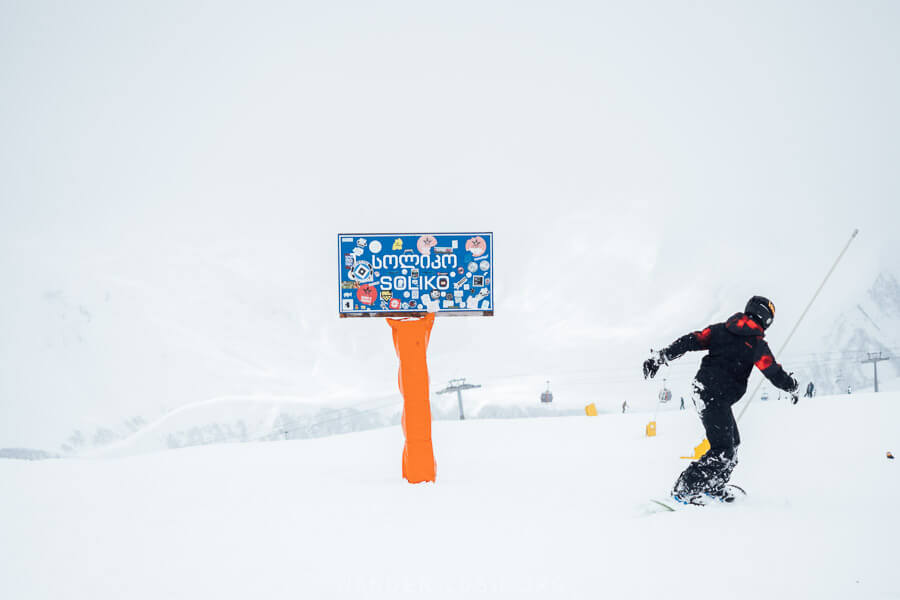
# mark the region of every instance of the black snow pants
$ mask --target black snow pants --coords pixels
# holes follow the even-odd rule
[[[691,463],[678,478],[673,491],[677,495],[684,497],[708,492],[714,494],[722,490],[729,480],[732,472],[737,463],[736,450],[741,441],[736,422],[730,404],[717,403],[713,398],[705,402],[700,399],[701,394],[695,393],[694,399],[711,448],[698,460]]]

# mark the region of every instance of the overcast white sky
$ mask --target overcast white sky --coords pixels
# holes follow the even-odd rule
[[[647,348],[741,308],[747,296],[760,292],[775,299],[784,336],[855,226],[862,232],[824,304],[867,287],[878,270],[898,257],[900,133],[900,6],[895,2],[382,2],[57,2],[0,0],[0,281],[5,281],[0,319],[0,445],[29,444],[52,413],[61,432],[83,415],[113,420],[226,392],[211,385],[184,392],[191,372],[152,389],[154,400],[129,398],[125,380],[109,385],[106,373],[136,369],[128,352],[147,341],[127,330],[128,314],[117,320],[120,339],[106,349],[122,362],[61,365],[75,350],[47,357],[32,337],[53,338],[55,325],[29,306],[58,290],[76,307],[109,292],[97,275],[165,285],[169,301],[154,306],[164,313],[191,302],[190,311],[213,312],[235,295],[187,275],[172,283],[173,257],[186,253],[226,259],[285,293],[274,299],[307,322],[297,371],[326,391],[341,369],[387,347],[384,323],[336,322],[335,233],[342,231],[494,231],[497,317],[452,320],[434,352],[453,368],[432,357],[432,371],[517,373],[605,364],[636,365]],[[492,355],[465,359],[473,340]],[[254,347],[252,327],[231,345]],[[148,381],[168,378],[147,367],[140,374]],[[394,359],[388,351],[373,374]],[[215,368],[197,379],[216,380]],[[797,344],[814,344],[811,332]]]

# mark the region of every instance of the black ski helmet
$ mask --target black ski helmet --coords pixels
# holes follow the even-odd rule
[[[766,330],[773,322],[775,314],[775,308],[773,303],[765,297],[759,296],[754,296],[747,302],[744,313],[752,317]]]

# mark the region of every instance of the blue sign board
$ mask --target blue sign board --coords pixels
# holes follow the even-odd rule
[[[468,315],[489,316],[493,314],[493,288],[492,233],[339,234],[339,312],[341,317],[406,316],[434,312],[440,315]]]

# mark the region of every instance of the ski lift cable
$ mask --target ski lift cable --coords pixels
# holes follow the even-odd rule
[[[859,230],[855,228],[849,239],[829,270],[818,288],[814,294],[782,345],[778,353],[782,354],[813,304],[849,247],[858,234]],[[762,383],[761,379],[747,400],[737,418],[738,422],[748,409],[754,397]]]
[[[784,353],[779,352],[776,358],[780,362],[788,362],[798,368],[835,365],[851,361],[867,354],[865,350],[847,350],[843,351],[818,352]],[[574,369],[546,369],[553,372],[557,379],[569,379],[574,376],[586,376],[592,378],[601,378],[616,377],[621,375],[629,380],[634,379],[629,375],[634,372],[634,367],[625,365],[617,365],[594,368]],[[533,373],[496,373],[486,376],[488,380],[495,381],[513,379],[538,379],[544,376]],[[697,366],[695,361],[682,361],[668,364],[669,372],[692,371],[696,370]],[[892,352],[900,354],[900,347],[881,347],[883,351]]]
[[[777,360],[803,366],[813,366],[821,364],[836,364],[841,362],[852,361],[861,356],[865,357],[866,351],[861,350],[857,351],[840,351],[816,353],[817,352],[778,354]],[[556,377],[565,376],[587,375],[592,377],[599,376],[624,374],[633,372],[635,367],[624,365],[618,365],[598,368],[572,369],[551,369]],[[488,378],[492,380],[509,379],[536,379],[541,376],[532,373],[503,373],[499,374],[491,374]],[[694,361],[682,361],[675,363],[671,363],[667,366],[670,372],[696,370],[696,365]],[[883,351],[900,353],[900,348],[882,347]]]

